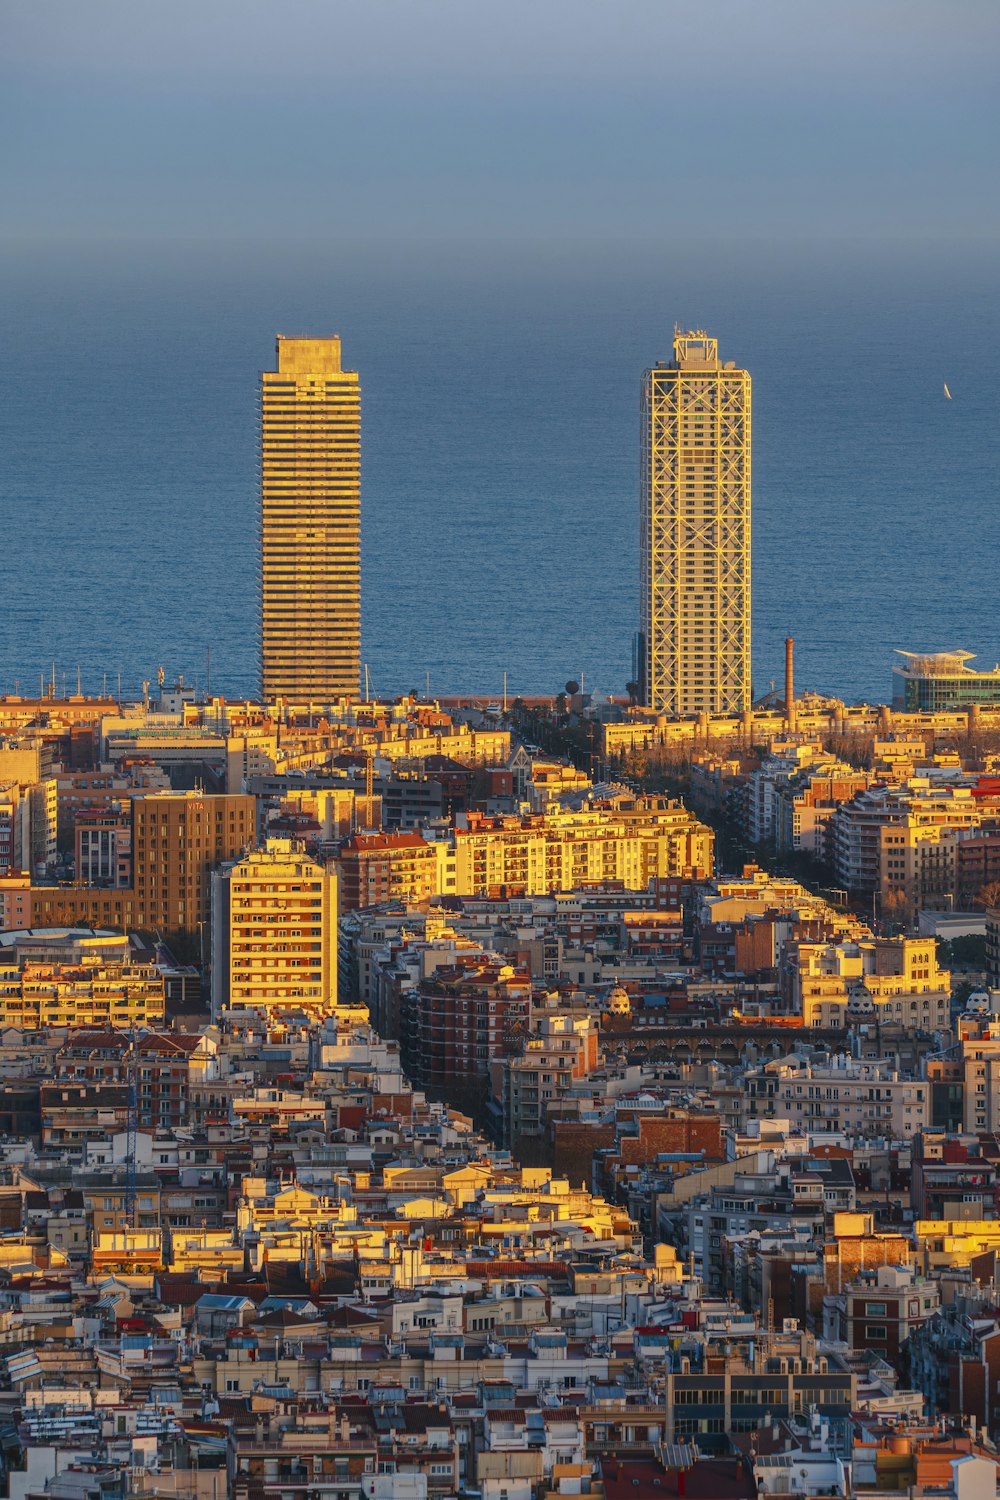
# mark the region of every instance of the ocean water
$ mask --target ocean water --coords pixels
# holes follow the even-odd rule
[[[0,254],[0,493],[5,607],[0,615],[0,691],[34,691],[55,662],[58,688],[116,683],[133,692],[158,669],[204,684],[210,648],[213,689],[244,695],[256,688],[256,379],[272,361],[274,333],[341,333],[346,362],[363,382],[363,653],[376,691],[497,692],[556,692],[571,675],[604,692],[624,689],[638,609],[638,399],[643,368],[670,353],[673,324],[704,326],[754,377],[753,654],[756,692],[782,679],[784,636],[797,637],[797,686],[875,702],[889,694],[895,649],[968,648],[990,667],[1000,656],[997,592],[1000,393],[1000,268],[989,244],[904,243],[431,246],[173,244],[5,248]]]

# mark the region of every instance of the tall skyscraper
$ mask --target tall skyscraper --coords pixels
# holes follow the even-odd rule
[[[636,673],[645,704],[667,714],[740,712],[751,705],[750,627],[751,619],[750,535],[751,527],[751,380],[747,372],[719,362],[717,341],[700,331],[675,334],[673,361],[656,364],[644,377],[642,408],[641,626]]]
[[[264,371],[261,386],[261,488],[262,694],[266,703],[282,697],[291,706],[326,705],[341,697],[358,697],[360,669],[360,387],[357,373],[342,370],[340,338],[279,338],[277,342],[277,371]]]

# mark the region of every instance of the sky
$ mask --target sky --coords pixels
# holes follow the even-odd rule
[[[301,241],[320,234],[363,243],[645,240],[667,235],[750,238],[919,236],[960,240],[993,236],[1000,216],[996,156],[1000,6],[993,0],[610,0],[196,0],[154,4],[138,0],[2,0],[0,7],[0,129],[6,236],[28,242],[230,238]]]

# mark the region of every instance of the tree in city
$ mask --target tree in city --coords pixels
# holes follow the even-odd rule
[[[884,892],[881,902],[881,910],[883,917],[891,921],[898,922],[906,920],[909,913],[911,904],[904,888],[890,886]]]
[[[645,752],[634,746],[626,750],[622,759],[622,770],[626,777],[632,780],[641,781],[649,774],[648,758]]]
[[[979,890],[978,899],[981,905],[986,909],[994,909],[1000,906],[1000,881],[986,882]]]

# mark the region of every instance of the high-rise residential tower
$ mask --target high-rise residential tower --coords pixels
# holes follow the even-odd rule
[[[744,711],[751,702],[750,628],[751,620],[750,536],[751,528],[751,380],[747,372],[719,362],[717,341],[701,331],[675,334],[673,359],[645,372],[642,401],[641,627],[636,675],[646,706],[679,716]]]
[[[252,850],[235,864],[214,873],[212,890],[213,1006],[216,1014],[221,1006],[262,1008],[285,1005],[297,1009],[330,1010],[337,1001],[337,879],[332,869],[317,864],[289,839],[270,839],[264,849]]]
[[[261,374],[261,484],[262,694],[266,703],[282,698],[291,706],[323,705],[358,694],[360,669],[360,387],[357,373],[342,370],[340,338],[279,338],[277,342],[277,370]]]

